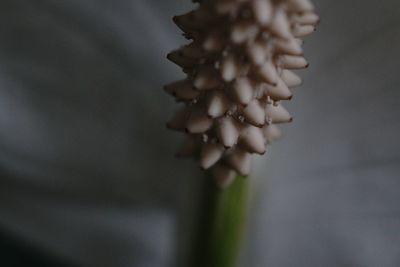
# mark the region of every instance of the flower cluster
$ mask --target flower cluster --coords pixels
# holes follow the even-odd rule
[[[222,187],[228,186],[233,180],[236,173],[247,177],[251,168],[251,154],[265,154],[267,144],[280,137],[280,131],[275,124],[292,122],[292,117],[280,102],[293,98],[290,88],[301,85],[302,80],[293,70],[305,68],[309,65],[303,56],[302,38],[314,32],[319,18],[314,12],[314,8],[309,0],[202,0],[194,11],[172,18],[190,43],[168,54],[168,59],[180,66],[186,75],[185,79],[174,82],[165,86],[165,90],[174,97],[182,106],[167,124],[168,128],[187,133],[187,139],[176,155],[180,157],[194,157],[198,159],[202,168],[211,170],[218,184]]]

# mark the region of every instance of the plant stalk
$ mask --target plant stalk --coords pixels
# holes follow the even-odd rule
[[[201,224],[193,259],[191,266],[200,267],[234,267],[238,258],[246,214],[248,184],[249,182],[247,178],[237,176],[231,186],[224,190],[218,189],[212,179],[207,179],[210,181],[206,190],[206,197]]]

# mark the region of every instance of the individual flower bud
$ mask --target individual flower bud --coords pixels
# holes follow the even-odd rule
[[[292,120],[292,118],[288,111],[281,105],[280,104],[274,105],[276,104],[267,104],[266,107],[266,115],[269,121],[272,121],[270,122],[275,124],[280,123],[284,123],[291,122]]]
[[[247,21],[239,21],[233,26],[231,34],[231,38],[233,43],[239,44],[243,43],[248,40],[254,39],[256,36],[258,32],[258,28],[256,24],[251,23]]]
[[[304,40],[300,38],[293,38],[293,39],[300,47],[304,44]]]
[[[283,70],[281,74],[281,78],[284,83],[290,88],[298,86],[302,84],[302,79],[292,71],[288,70]]]
[[[165,91],[174,96],[178,100],[186,101],[195,99],[200,95],[199,91],[198,91],[194,89],[191,81],[187,79],[183,80],[180,80],[165,86]]]
[[[225,45],[225,41],[220,32],[212,32],[206,37],[203,43],[203,49],[210,52],[217,52],[223,50],[223,49]]]
[[[262,65],[268,58],[269,54],[271,53],[265,43],[264,43],[260,41],[257,41],[253,43],[249,43],[247,47],[247,53],[249,56],[252,63],[258,66]]]
[[[181,51],[179,50],[175,50],[167,55],[167,58],[172,62],[183,68],[192,68],[197,65],[197,60],[191,58],[185,57]]]
[[[245,105],[247,105],[254,97],[254,89],[249,79],[245,77],[237,78],[233,85],[232,91],[234,96],[240,104]]]
[[[282,55],[279,59],[281,67],[287,69],[300,69],[307,68],[309,64],[308,63],[304,57],[300,56]]]
[[[276,85],[274,86],[267,84],[263,84],[262,87],[264,90],[265,95],[269,96],[271,99],[276,100],[288,100],[292,98],[292,94],[290,90],[287,85],[283,82],[281,78],[278,78]]]
[[[305,36],[309,35],[315,31],[315,26],[311,25],[305,25],[295,24],[293,27],[293,36],[297,37],[297,38],[301,37],[305,37]]]
[[[197,111],[192,113],[187,120],[186,125],[186,131],[189,133],[194,134],[198,134],[203,133],[210,129],[213,123],[213,119],[208,117],[206,113],[204,112]]]
[[[253,1],[252,2],[252,6],[254,15],[259,24],[265,26],[269,24],[271,20],[272,14],[273,16],[273,8],[272,3],[268,0],[255,0]]]
[[[202,146],[202,147],[200,155],[200,164],[203,169],[207,169],[209,168],[219,161],[223,154],[225,149],[224,148],[221,144],[213,143],[207,143]]]
[[[296,55],[302,55],[303,53],[303,51],[300,44],[299,43],[295,38],[291,38],[287,40],[281,39],[276,40],[275,43],[277,53],[281,54]]]
[[[237,76],[239,72],[239,68],[240,68],[238,63],[232,55],[229,55],[222,60],[221,73],[222,79],[227,82],[229,82],[235,79]]]
[[[261,129],[257,127],[250,125],[248,125],[241,131],[240,136],[240,140],[241,144],[245,147],[247,151],[251,153],[264,154],[266,149],[265,146],[265,141],[263,133]]]
[[[274,85],[277,83],[278,76],[277,71],[275,66],[271,60],[268,61],[267,61],[258,69],[258,73],[262,78],[264,82]]]
[[[243,176],[247,176],[250,174],[251,168],[251,154],[242,149],[235,149],[229,153],[226,158],[229,165],[234,169],[241,175]]]
[[[227,112],[230,107],[230,101],[223,90],[217,90],[211,94],[208,102],[207,109],[207,115],[213,118],[219,117],[223,115]]]
[[[176,16],[173,17],[173,20],[176,25],[184,32],[188,32],[200,28],[198,21],[194,20],[194,15],[195,11],[191,11],[187,13],[182,15]]]
[[[218,118],[217,129],[217,134],[218,138],[223,145],[227,148],[233,147],[237,142],[239,134],[239,128],[236,124],[232,117],[224,117],[219,119]]]
[[[203,90],[212,89],[220,85],[220,80],[217,71],[210,66],[202,66],[198,71],[196,76],[194,80],[194,86],[198,89]]]
[[[253,125],[260,127],[264,125],[265,123],[265,110],[259,100],[255,99],[249,103],[246,108],[243,109],[243,114],[247,122],[248,122]]]
[[[270,26],[269,26],[272,32],[278,36],[284,39],[288,39],[292,38],[292,33],[291,33],[289,21],[286,14],[283,9],[279,8],[278,8],[275,13]]]
[[[304,12],[306,13],[295,14],[291,16],[291,19],[293,23],[303,25],[310,25],[314,26],[318,24],[319,22],[319,16],[316,14],[312,12]]]
[[[184,56],[188,58],[200,59],[200,58],[204,57],[204,51],[201,46],[194,42],[181,48],[180,50],[183,55]]]

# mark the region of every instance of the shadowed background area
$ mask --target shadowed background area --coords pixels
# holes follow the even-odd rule
[[[165,123],[176,105],[161,89],[162,84],[180,77],[179,69],[165,59],[165,53],[185,42],[170,17],[191,7],[190,1],[180,0],[79,0],[65,1],[43,0],[1,0],[0,5],[0,236],[1,259],[15,265],[62,266],[51,262],[62,262],[68,266],[158,267],[183,265],[194,235],[203,181],[203,177],[194,163],[175,160],[172,156],[182,136],[164,130]],[[241,266],[297,267],[302,266],[330,266],[400,267],[400,151],[399,133],[400,97],[399,87],[400,3],[394,0],[379,3],[371,0],[337,1],[321,0],[315,2],[322,21],[317,32],[305,42],[305,52],[311,68],[301,73],[305,81],[288,107],[296,120],[285,128],[285,138],[270,147],[266,157],[257,157],[252,183],[251,213],[241,259]]]

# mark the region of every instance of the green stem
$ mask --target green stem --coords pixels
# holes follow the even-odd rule
[[[214,183],[208,185],[207,191],[207,195],[203,220],[194,259],[192,266],[201,267],[234,267],[240,250],[240,244],[244,223],[244,219],[246,211],[248,179],[238,176],[230,187],[224,190],[217,189]]]

